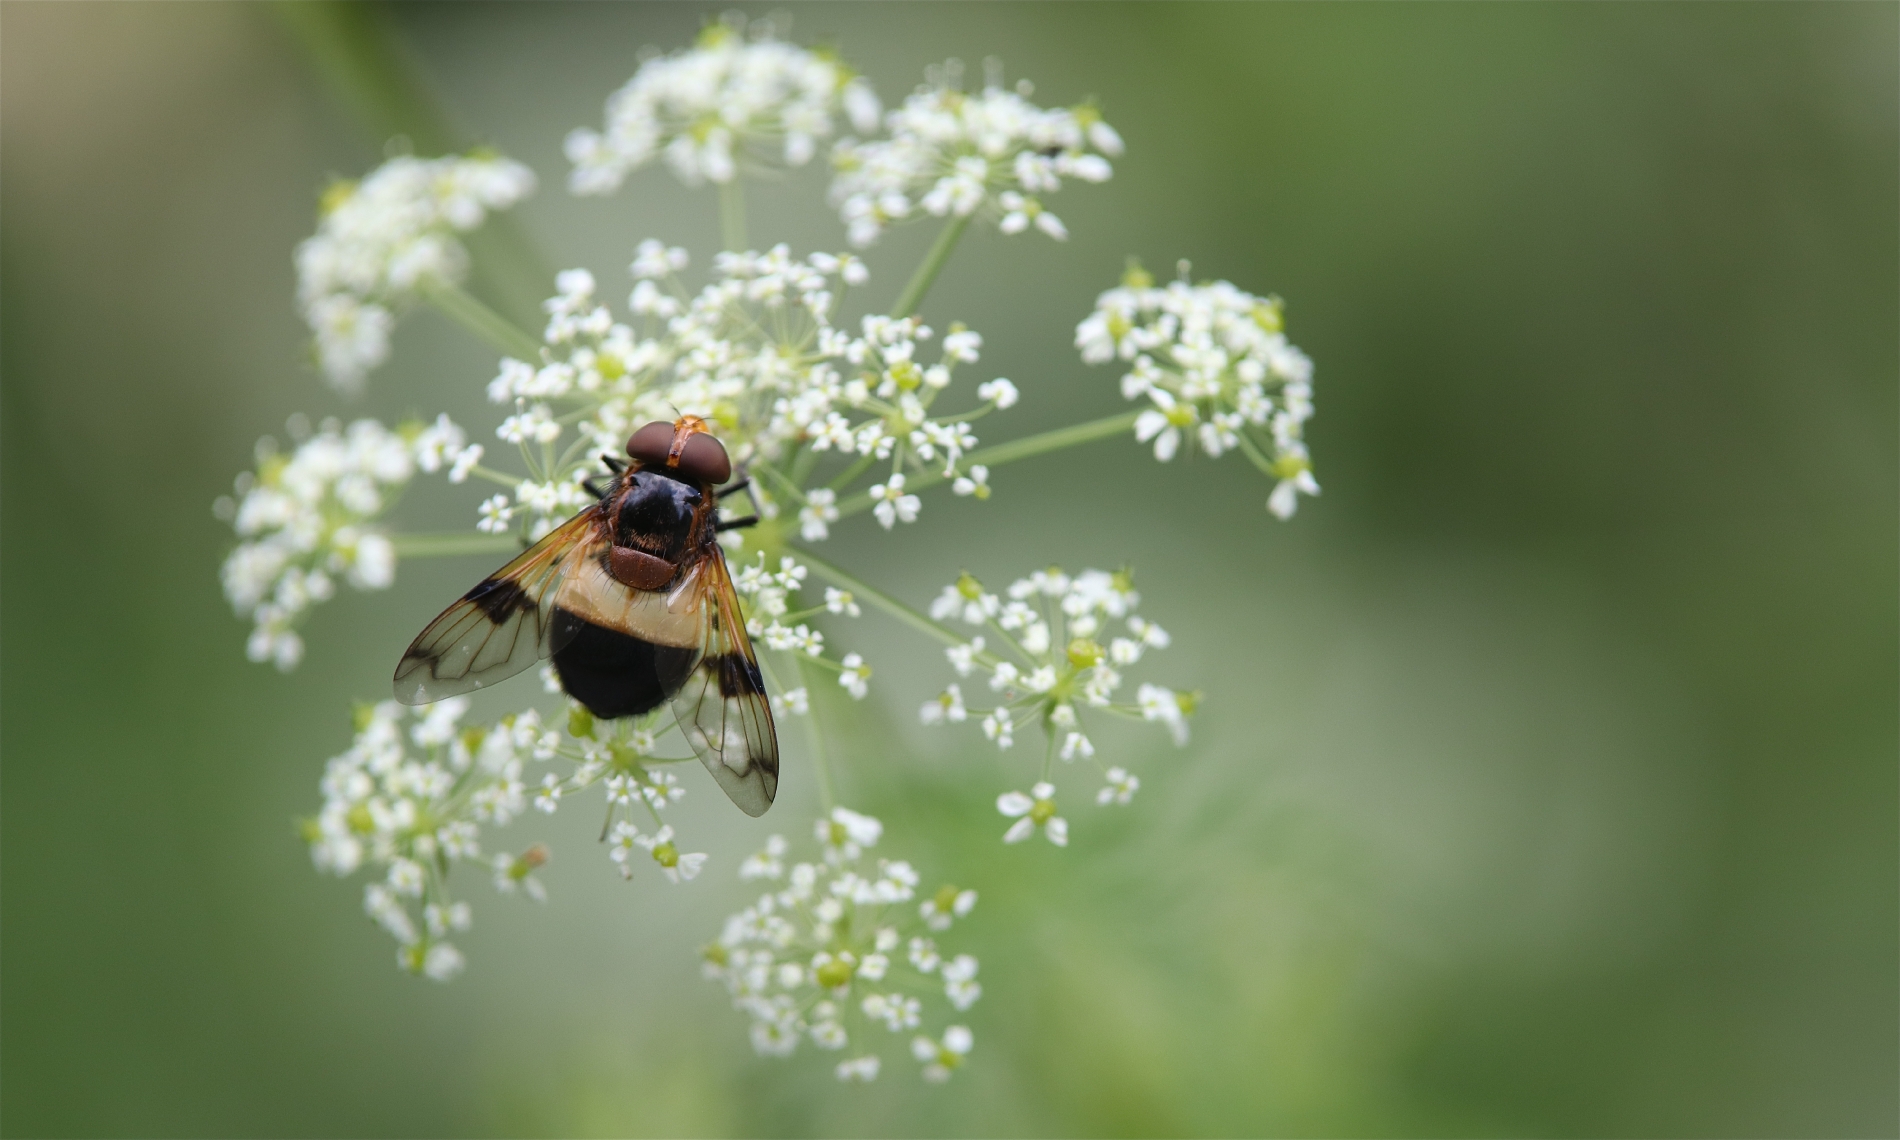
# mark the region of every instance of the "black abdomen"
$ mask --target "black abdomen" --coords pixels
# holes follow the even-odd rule
[[[569,628],[574,631],[570,640],[552,655],[553,664],[565,691],[599,718],[610,719],[646,713],[663,703],[681,688],[695,653],[691,650],[661,646],[584,621],[564,609],[557,611],[557,642]]]

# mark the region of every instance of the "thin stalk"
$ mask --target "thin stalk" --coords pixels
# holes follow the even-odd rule
[[[1237,435],[1239,448],[1256,467],[1271,478],[1279,478],[1272,462],[1243,431]]]
[[[495,484],[511,488],[517,488],[522,481],[520,477],[510,475],[476,464],[469,469],[469,474]]]
[[[719,205],[722,240],[725,250],[733,252],[742,252],[747,249],[745,212],[743,186],[737,175],[719,186]]]
[[[312,68],[371,135],[377,148],[394,135],[406,136],[421,155],[439,155],[464,149],[465,141],[419,79],[413,61],[396,32],[390,10],[380,5],[334,2],[271,4],[268,9],[293,35],[307,55]]]
[[[427,157],[466,152],[474,141],[458,127],[432,94],[386,5],[332,0],[280,0],[267,7],[304,50],[311,69],[364,130],[377,154],[395,137],[406,138],[415,154]],[[516,217],[502,213],[467,237],[477,282],[523,319],[532,320],[553,274]]]
[[[829,488],[834,491],[842,489],[864,473],[875,460],[875,456],[871,454],[865,454],[856,460],[828,484]]]
[[[847,573],[810,553],[808,549],[800,548],[799,556],[812,569],[841,587],[848,589],[858,599],[869,603],[902,622],[948,645],[963,645],[965,638]]]
[[[495,348],[509,355],[529,361],[539,360],[541,343],[458,286],[442,282],[431,282],[419,289],[420,295],[445,315]]]
[[[819,785],[822,808],[828,816],[836,804],[829,768],[828,757],[820,727],[817,722],[818,703],[808,697],[808,710],[804,718],[806,735]],[[806,663],[802,659],[798,665],[802,679],[807,670]]]
[[[954,216],[948,221],[923,261],[915,272],[889,315],[900,320],[909,316],[916,311],[937,276],[949,259],[957,243],[970,220],[971,215]]]
[[[1022,438],[969,453],[963,460],[965,469],[979,465],[990,467],[1117,435],[1132,429],[1139,412],[1134,411]],[[940,472],[934,470],[915,474],[906,481],[905,492],[915,492],[947,481]],[[868,492],[862,492],[837,505],[839,517],[843,518],[869,509],[873,503]]]
[[[510,535],[495,535],[476,533],[414,533],[389,536],[399,558],[413,558],[482,554],[511,553],[520,549],[516,539]]]

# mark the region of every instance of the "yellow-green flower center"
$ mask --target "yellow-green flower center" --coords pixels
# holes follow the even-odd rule
[[[837,988],[848,984],[853,974],[851,964],[841,959],[833,958],[817,968],[815,972],[815,977],[819,985],[828,988]]]
[[[1275,476],[1281,479],[1293,479],[1303,472],[1310,470],[1310,462],[1304,457],[1297,454],[1287,453],[1280,456],[1273,462],[1272,469]]]
[[[321,195],[319,206],[319,216],[328,216],[345,204],[355,193],[357,186],[356,182],[348,180],[338,180],[330,184]]]
[[[1036,825],[1040,826],[1045,824],[1056,815],[1057,809],[1053,801],[1046,799],[1035,800],[1028,815]]]
[[[567,731],[574,738],[591,738],[594,733],[594,717],[588,709],[577,704],[569,710]]]
[[[1254,306],[1252,315],[1256,323],[1265,331],[1271,333],[1282,332],[1284,323],[1282,302],[1276,297],[1270,297]]]
[[[1101,661],[1104,655],[1104,650],[1100,644],[1089,638],[1076,638],[1070,642],[1067,648],[1067,657],[1076,669],[1086,669],[1092,667]]]

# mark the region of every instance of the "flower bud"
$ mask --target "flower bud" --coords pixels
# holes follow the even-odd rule
[[[577,738],[591,738],[594,734],[595,724],[593,714],[584,706],[576,704],[569,710],[567,730],[570,736]]]
[[[1091,639],[1078,637],[1072,640],[1067,647],[1067,656],[1072,665],[1078,669],[1091,668],[1103,659],[1105,652],[1100,644]]]
[[[1254,306],[1252,314],[1255,321],[1267,333],[1281,333],[1284,327],[1283,302],[1278,296],[1270,296]]]

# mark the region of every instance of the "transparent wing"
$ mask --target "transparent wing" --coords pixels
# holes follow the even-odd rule
[[[595,524],[599,507],[590,507],[557,528],[450,606],[416,637],[397,666],[393,681],[395,699],[407,704],[426,704],[490,685],[514,675],[554,653],[574,632],[574,623],[557,620],[553,601],[563,582],[580,567],[594,563],[604,543]]]
[[[769,809],[776,795],[779,765],[775,730],[761,675],[741,617],[739,605],[721,553],[715,548],[700,564],[699,592],[707,618],[701,656],[671,701],[680,729],[692,748],[734,803],[749,815],[760,816]]]

